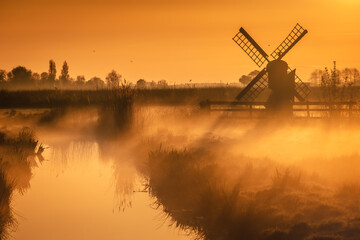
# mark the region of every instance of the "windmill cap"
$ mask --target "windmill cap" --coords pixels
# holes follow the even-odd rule
[[[279,59],[277,59],[272,61],[267,64],[267,70],[270,70],[275,68],[276,69],[282,68],[287,70],[288,69],[288,65],[286,61]]]

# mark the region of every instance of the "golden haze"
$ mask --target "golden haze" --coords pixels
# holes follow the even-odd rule
[[[2,28],[2,36],[0,40],[0,69],[10,70],[19,65],[23,65],[37,72],[47,71],[49,59],[55,59],[58,69],[65,59],[69,62],[71,76],[84,75],[88,79],[94,76],[103,77],[114,68],[130,81],[134,82],[140,78],[150,81],[164,79],[171,83],[192,82],[236,82],[242,74],[246,74],[257,67],[231,40],[240,26],[244,27],[269,54],[283,40],[298,21],[309,30],[309,34],[285,58],[292,67],[296,67],[300,76],[306,81],[312,69],[330,66],[333,60],[337,61],[339,67],[360,67],[360,61],[358,57],[360,35],[358,28],[360,21],[359,13],[360,5],[357,1],[324,0],[320,1],[294,1],[278,0],[270,1],[208,1],[200,0],[194,1],[130,0],[93,0],[89,1],[79,0],[50,1],[36,0],[1,0],[0,5],[0,21]]]

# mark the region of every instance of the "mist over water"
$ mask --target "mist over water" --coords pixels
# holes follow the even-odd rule
[[[202,112],[194,107],[135,107],[130,127],[111,132],[112,126],[104,123],[104,112],[97,108],[67,109],[59,114],[52,114],[50,110],[40,111],[2,110],[0,122],[3,132],[17,132],[26,125],[34,130],[37,138],[45,147],[43,155],[45,161],[35,169],[30,180],[28,190],[10,202],[18,222],[17,230],[11,233],[16,239],[94,239],[98,238],[113,239],[192,239],[198,237],[202,239],[357,239],[360,235],[360,214],[359,141],[360,126],[356,121],[304,120],[283,121],[277,120],[242,120]]]

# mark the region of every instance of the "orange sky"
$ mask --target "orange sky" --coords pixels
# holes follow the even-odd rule
[[[59,71],[64,59],[69,63],[71,77],[84,74],[87,79],[94,76],[103,77],[114,68],[128,80],[134,82],[142,77],[147,81],[165,79],[170,83],[195,82],[237,82],[239,77],[258,68],[231,39],[242,25],[269,54],[285,38],[297,22],[309,30],[309,34],[284,58],[292,68],[297,68],[298,74],[303,80],[307,80],[311,71],[315,68],[331,67],[333,59],[337,61],[339,67],[360,67],[360,1],[352,0],[305,0],[301,1],[285,0],[259,1],[225,0],[221,1],[207,0],[174,0],[170,1],[160,0],[47,0],[0,0],[0,21],[2,32],[0,40],[0,69],[11,70],[14,66],[23,65],[37,72],[47,71],[49,59],[55,59]]]

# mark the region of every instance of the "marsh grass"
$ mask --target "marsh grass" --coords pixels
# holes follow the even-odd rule
[[[13,189],[12,185],[7,183],[6,177],[3,171],[1,169],[0,174],[0,239],[8,239],[10,236],[9,232],[10,233],[13,227],[14,229],[16,225],[16,220],[14,217],[13,212],[10,205],[13,191]]]
[[[321,78],[321,83],[320,87],[321,93],[320,97],[322,101],[329,102],[338,102],[351,101],[355,101],[356,99],[355,89],[352,82],[349,82],[346,78],[345,81],[341,81],[340,77],[340,73],[336,66],[336,62],[334,62],[333,68],[329,71],[326,67],[324,74]],[[346,106],[338,105],[329,105],[329,112],[328,116],[332,118],[338,118],[345,114],[341,111]]]
[[[360,201],[360,185],[356,183],[345,183],[339,188],[337,192],[337,196],[346,199],[350,199],[352,198],[358,201]]]
[[[114,89],[100,89],[96,90],[52,90],[14,91],[0,90],[0,108],[52,108],[65,107],[100,106],[110,100],[112,101],[114,96]],[[210,99],[214,101],[232,101],[241,89],[236,87],[202,88],[190,88],[176,89],[172,88],[156,89],[135,89],[128,83],[124,83],[121,86],[116,88],[118,90],[124,88],[131,88],[131,92],[135,93],[134,102],[141,105],[157,105],[161,104],[166,105],[196,105],[203,100]]]
[[[238,182],[230,183],[226,181],[224,173],[229,170],[213,161],[214,156],[202,149],[198,150],[170,150],[160,149],[150,152],[147,171],[148,181],[148,188],[151,195],[156,198],[155,206],[163,206],[166,214],[168,218],[172,219],[174,225],[179,228],[196,234],[196,238],[203,239],[256,239],[257,234],[260,229],[256,226],[267,219],[265,215],[258,213],[256,207],[252,204],[251,195],[247,196],[242,193],[243,189],[243,183]],[[242,171],[239,175],[239,180],[245,175]]]
[[[55,122],[58,121],[63,117],[64,117],[67,112],[67,109],[64,107],[59,107],[57,108],[51,108],[51,109],[44,112],[41,116],[39,120],[39,124],[42,125],[57,123]]]
[[[10,136],[4,132],[0,132],[0,239],[7,239],[10,237],[9,232],[16,227],[16,220],[14,217],[11,207],[11,201],[14,190],[18,190],[21,195],[30,187],[30,180],[32,176],[31,169],[31,165],[28,157],[33,157],[36,155],[40,156],[43,151],[43,147],[40,145],[37,154],[35,151],[38,145],[38,141],[36,139],[33,131],[29,128],[23,128],[16,136]]]
[[[147,188],[150,194],[154,199],[154,207],[163,209],[165,219],[170,220],[172,225],[190,233],[196,239],[226,240],[244,239],[251,240],[279,240],[356,239],[357,234],[360,230],[360,223],[352,220],[360,216],[360,210],[358,206],[360,188],[356,185],[343,186],[336,194],[325,187],[315,187],[319,183],[305,178],[300,170],[272,165],[272,174],[266,175],[261,167],[246,164],[230,165],[226,155],[219,155],[209,149],[168,149],[161,147],[151,151],[142,169],[143,174],[147,179]],[[258,179],[260,174],[264,178],[268,178],[267,184],[255,185],[251,179],[254,177]],[[251,159],[245,157],[238,159],[238,163],[251,161]],[[346,204],[344,199],[353,199],[352,204]],[[330,224],[334,224],[337,226],[332,228]]]
[[[272,181],[272,186],[275,188],[282,190],[289,188],[293,189],[297,189],[301,187],[301,173],[297,173],[297,174],[293,171],[292,173],[289,168],[285,169],[286,170],[281,171],[278,169],[276,169],[276,174],[273,176]]]
[[[35,139],[34,132],[29,128],[23,128],[17,135],[12,137],[2,133],[0,139],[1,143],[0,152],[1,162],[0,167],[4,172],[8,180],[9,184],[11,184],[23,194],[29,186],[29,183],[32,175],[31,172],[31,168],[30,157],[40,156],[38,157],[42,160],[41,155],[43,148],[40,144],[37,154],[35,151],[38,145],[38,140]]]
[[[350,208],[352,212],[356,212],[360,211],[360,184],[358,183],[353,182],[349,182],[341,185],[340,186],[337,190],[335,194],[335,195],[339,201],[343,203],[349,210]]]
[[[115,87],[108,91],[108,94],[104,96],[103,104],[101,105],[99,110],[98,127],[98,131],[99,135],[110,137],[115,136],[119,133],[125,132],[130,130],[133,119],[134,103],[134,99],[135,91],[130,85],[123,81],[119,87]]]

